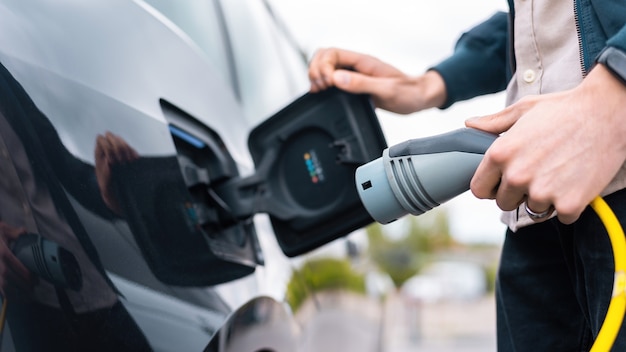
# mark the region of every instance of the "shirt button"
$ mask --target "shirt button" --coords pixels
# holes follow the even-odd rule
[[[533,69],[529,69],[523,72],[523,80],[527,83],[531,83],[535,81],[536,76],[535,71],[531,70]]]

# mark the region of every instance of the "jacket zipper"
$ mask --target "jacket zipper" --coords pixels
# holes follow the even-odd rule
[[[579,49],[579,60],[582,76],[584,79],[587,74],[587,70],[585,66],[585,63],[583,47],[583,39],[581,31],[580,21],[579,14],[580,8],[579,0],[574,0],[573,3],[574,9],[574,13],[575,25],[577,34]]]

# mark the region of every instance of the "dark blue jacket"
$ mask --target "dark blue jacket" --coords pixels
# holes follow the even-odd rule
[[[446,84],[447,94],[447,102],[440,108],[447,108],[455,102],[504,90],[515,69],[513,49],[512,25],[515,13],[512,0],[508,0],[510,9],[509,13],[499,12],[462,35],[456,44],[454,54],[433,68],[441,74]],[[614,46],[626,52],[626,0],[574,0],[575,17],[581,54],[581,69],[585,75],[594,64],[596,57],[605,46]]]

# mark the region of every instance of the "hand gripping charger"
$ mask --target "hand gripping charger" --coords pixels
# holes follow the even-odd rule
[[[359,196],[365,208],[375,221],[385,225],[407,214],[420,215],[470,189],[470,181],[483,157],[485,152],[498,136],[474,129],[465,128],[435,136],[410,140],[385,149],[381,157],[358,167],[355,173],[355,180]]]

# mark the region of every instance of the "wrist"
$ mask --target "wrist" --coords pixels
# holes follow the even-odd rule
[[[624,85],[626,86],[626,53],[623,51],[617,48],[609,46],[602,50],[596,59],[596,64],[601,64],[618,80]]]
[[[609,99],[614,96],[619,96],[621,101],[626,94],[626,84],[618,77],[615,74],[605,63],[597,62],[584,80],[582,86],[588,88],[593,92],[599,93]]]
[[[577,100],[588,103],[592,108],[588,117],[596,124],[610,126],[610,131],[606,138],[615,141],[615,145],[621,145],[622,152],[626,153],[626,141],[623,137],[626,133],[626,125],[622,122],[626,120],[626,85],[604,64],[599,62],[592,69],[579,87],[580,88]],[[613,134],[614,138],[608,137]]]
[[[438,108],[444,105],[447,98],[445,82],[442,76],[436,70],[429,70],[417,78],[417,86],[419,90],[420,98],[423,102],[424,108]]]

